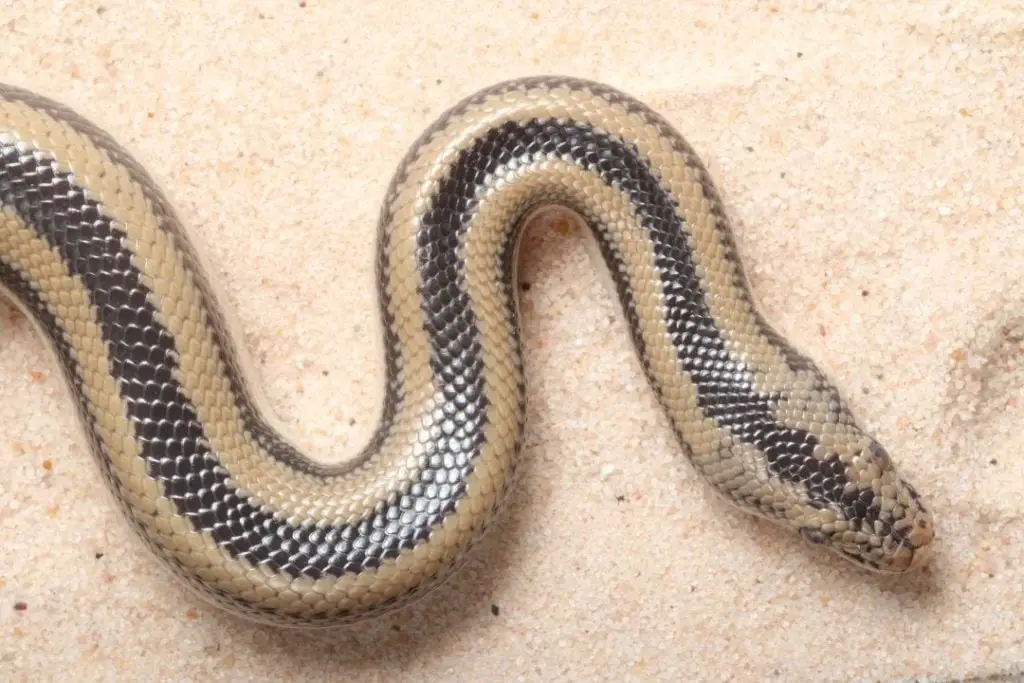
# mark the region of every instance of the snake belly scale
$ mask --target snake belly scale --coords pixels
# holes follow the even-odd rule
[[[237,614],[265,622],[312,626],[351,622],[404,604],[451,574],[500,508],[513,480],[524,423],[525,394],[515,281],[521,229],[535,210],[554,205],[572,210],[588,224],[613,281],[640,362],[690,462],[715,490],[742,509],[775,521],[871,571],[899,573],[920,565],[934,530],[930,513],[878,443],[859,428],[835,388],[818,369],[771,328],[754,305],[719,195],[695,152],[666,121],[636,100],[605,85],[558,76],[503,82],[472,95],[442,115],[411,147],[386,192],[379,223],[377,272],[387,371],[385,404],[376,433],[359,455],[343,465],[325,466],[302,453],[279,432],[247,375],[224,311],[180,220],[152,178],[112,137],[61,104],[15,87],[0,85],[0,288],[34,321],[58,358],[93,452],[116,501],[150,548],[201,595]]]

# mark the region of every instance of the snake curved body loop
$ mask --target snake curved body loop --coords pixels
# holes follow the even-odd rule
[[[115,498],[148,546],[201,595],[234,612],[260,621],[311,626],[353,621],[403,604],[451,573],[500,508],[513,478],[524,422],[524,389],[515,274],[520,233],[528,215],[548,205],[569,208],[587,223],[610,273],[640,362],[690,462],[715,490],[743,509],[770,519],[870,570],[899,573],[918,565],[932,536],[932,520],[916,491],[899,476],[884,448],[859,428],[831,382],[762,319],[749,292],[722,202],[696,153],[666,121],[636,100],[604,85],[566,78],[542,77],[500,83],[469,97],[441,116],[411,147],[386,193],[379,222],[378,285],[386,355],[386,401],[376,433],[358,457],[343,466],[325,466],[303,454],[275,429],[247,377],[224,313],[182,224],[151,176],[109,135],[60,104],[18,88],[0,85],[0,288],[33,319],[59,360],[93,452]]]

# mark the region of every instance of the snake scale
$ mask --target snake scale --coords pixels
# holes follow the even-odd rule
[[[515,271],[522,228],[536,211],[553,205],[573,211],[587,224],[609,272],[643,370],[693,468],[724,498],[872,571],[900,573],[921,565],[934,532],[931,514],[876,440],[861,430],[829,379],[767,324],[753,301],[720,196],[694,150],[663,118],[629,96],[602,84],[562,77],[537,77],[500,83],[462,100],[425,131],[401,162],[382,203],[376,264],[387,382],[381,421],[366,448],[344,465],[325,466],[301,452],[278,430],[249,374],[224,309],[178,216],[149,174],[110,135],[59,103],[17,87],[0,85],[0,288],[32,319],[59,362],[91,448],[114,498],[146,544],[197,593],[238,615],[281,625],[313,626],[352,622],[405,604],[453,573],[500,509],[513,481],[524,425],[525,395]]]

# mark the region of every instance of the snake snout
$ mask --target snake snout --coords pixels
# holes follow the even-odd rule
[[[893,553],[892,571],[900,572],[916,570],[926,565],[934,553],[931,543],[934,537],[934,523],[931,513],[920,506],[911,520],[905,518],[905,524],[894,531],[892,537],[897,549]]]
[[[820,480],[810,480],[810,504],[797,521],[797,530],[807,544],[828,549],[869,571],[885,573],[904,573],[924,566],[931,555],[931,545],[934,535],[933,519],[914,487],[901,477],[885,449],[871,438],[855,445],[854,456],[841,457],[838,452],[827,455],[820,461],[829,465],[827,470],[822,466]]]

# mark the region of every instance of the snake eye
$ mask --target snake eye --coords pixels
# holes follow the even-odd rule
[[[806,542],[812,545],[820,545],[826,543],[827,537],[822,531],[815,529],[804,527],[799,530],[799,532]]]
[[[872,442],[869,446],[869,450],[871,454],[880,468],[885,469],[891,467],[892,463],[890,456],[886,449],[876,442]]]

